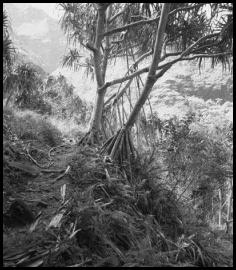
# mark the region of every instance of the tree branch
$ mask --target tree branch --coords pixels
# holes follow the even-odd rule
[[[82,45],[93,52],[97,52],[97,49],[90,44],[88,43],[85,44],[87,45],[82,44]]]
[[[159,15],[158,17],[153,19],[147,20],[142,20],[137,22],[131,23],[121,27],[118,27],[106,32],[103,34],[104,36],[111,35],[115,33],[121,32],[127,30],[136,26],[142,25],[148,23],[157,22],[160,17]]]
[[[186,49],[181,55],[181,57],[185,56],[190,53],[191,53],[191,50],[197,45],[203,41],[209,38],[215,37],[219,35],[221,33],[219,32],[217,33],[215,33],[207,35],[199,39],[193,44]]]
[[[127,25],[113,29],[104,33],[103,36],[111,35],[118,32],[123,32],[121,31],[127,30],[134,27],[146,24],[148,24],[156,22],[159,20],[160,16],[157,17],[153,19],[145,20],[141,20],[137,22],[131,23]],[[207,3],[201,3],[194,6],[188,7],[186,7],[178,8],[170,12],[169,15],[170,16],[180,11],[189,10],[205,5]]]
[[[136,68],[139,63],[144,59],[149,56],[152,55],[153,51],[154,50],[151,50],[147,52],[139,57],[135,62],[129,69],[129,72],[132,68]]]
[[[181,55],[182,52],[177,52],[173,53],[167,53],[166,55],[162,56],[160,60],[163,61],[167,58],[169,57]]]
[[[193,44],[186,49],[185,51],[181,52],[171,53],[167,54],[165,58],[164,59],[169,56],[181,55],[176,59],[172,61],[157,67],[156,70],[165,69],[165,70],[170,68],[171,66],[179,61],[190,60],[192,60],[199,57],[214,57],[222,55],[226,55],[230,54],[229,52],[225,53],[215,54],[209,55],[205,54],[201,54],[188,58],[182,58],[185,56],[190,54],[192,49],[197,45],[206,39],[218,36],[221,33],[213,33],[215,34],[210,34],[203,37],[199,39]],[[135,72],[128,76],[113,80],[114,81],[106,82],[100,89],[99,87],[99,91],[101,91],[105,88],[109,87],[116,84],[124,82],[142,74],[142,73],[149,72],[149,67],[145,67]],[[147,57],[153,51],[148,51],[150,52],[146,53]],[[144,56],[140,57],[141,58]]]
[[[149,51],[138,58],[135,62],[135,63],[130,66],[125,76],[126,79],[126,77],[129,72],[130,71],[135,72],[132,70],[135,70],[138,64],[139,63],[144,59],[153,53],[153,50],[151,50]],[[120,92],[117,96],[117,94],[112,95],[105,103],[104,106],[108,104],[112,99],[116,97],[116,99],[114,101],[115,104],[122,95],[123,95],[130,85],[133,79],[132,77],[129,81]]]
[[[211,58],[221,56],[231,55],[234,53],[230,52],[223,52],[225,53],[220,53],[212,54],[208,55],[210,54],[198,54],[194,56],[190,57],[182,58],[181,61],[191,60],[201,57],[207,58]]]
[[[120,98],[125,92],[129,87],[131,84],[133,79],[130,79],[128,82],[119,93],[116,93],[114,94],[109,98],[107,100],[104,104],[104,108],[113,98],[114,100],[112,104],[113,105],[115,105]]]
[[[119,12],[111,17],[109,21],[107,22],[110,23],[113,21],[125,11],[125,8]]]
[[[106,82],[103,86],[98,89],[98,91],[102,91],[106,88],[116,84],[118,84],[131,79],[141,74],[149,71],[149,67],[145,67],[147,68],[144,68],[135,72],[130,75],[128,75],[128,76],[113,80],[109,82]]]
[[[160,66],[158,66],[157,70],[162,69],[164,69],[168,67],[170,68],[172,65],[180,61],[184,61],[191,60],[201,57],[210,58],[221,56],[224,56],[232,54],[232,52],[224,52],[226,53],[222,53],[210,54],[211,55],[207,54],[198,54],[191,57],[187,57],[183,58],[184,57],[178,57],[178,58],[173,60],[173,61],[167,63]]]
[[[218,42],[214,42],[210,44],[203,45],[202,47],[196,48],[196,49],[192,51],[192,53],[196,53],[196,52],[204,49],[207,48],[211,47],[216,46],[220,43],[217,41]]]

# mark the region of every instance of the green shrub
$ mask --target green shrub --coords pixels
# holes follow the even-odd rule
[[[20,139],[25,140],[37,140],[52,147],[62,143],[62,135],[60,131],[46,119],[42,119],[42,116],[34,112],[25,110],[25,111],[8,110],[5,115],[8,115],[8,124],[13,133]]]
[[[62,136],[58,129],[50,123],[45,120],[41,120],[39,123],[39,131],[38,136],[40,140],[41,141],[52,147],[56,146],[62,143]]]
[[[220,131],[222,132],[218,136],[212,136],[211,130],[208,131],[205,127],[201,128],[196,118],[188,117],[179,121],[175,121],[175,124],[172,119],[166,126],[165,135],[162,146],[164,163],[168,170],[168,175],[167,182],[171,186],[173,191],[177,194],[179,199],[186,197],[189,201],[195,198],[190,206],[194,208],[196,203],[196,214],[203,223],[209,221],[212,205],[212,200],[217,194],[219,186],[227,186],[228,176],[228,171],[232,171],[232,146],[230,143],[230,136],[228,130]],[[196,192],[198,192],[198,197],[195,196]],[[194,125],[195,129],[190,127]]]

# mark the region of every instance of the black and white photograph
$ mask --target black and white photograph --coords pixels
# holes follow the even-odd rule
[[[233,3],[70,3],[3,3],[3,185],[3,267],[233,267]]]

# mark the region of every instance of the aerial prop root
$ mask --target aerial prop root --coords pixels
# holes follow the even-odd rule
[[[121,164],[123,164],[123,162],[128,161],[130,162],[131,156],[132,158],[135,154],[135,150],[130,135],[130,130],[125,127],[123,127],[114,135],[105,142],[100,151],[101,154],[109,155],[111,159],[117,161]]]
[[[80,140],[78,143],[78,145],[83,145],[81,146],[88,145],[100,144],[100,140],[101,140],[100,136],[99,131],[95,130],[91,129],[93,130],[88,131]]]

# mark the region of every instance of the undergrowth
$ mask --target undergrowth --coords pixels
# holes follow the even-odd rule
[[[36,140],[48,145],[52,147],[58,145],[62,142],[62,135],[60,131],[54,126],[45,118],[43,118],[35,112],[24,110],[26,111],[19,111],[11,109],[4,110],[5,118],[9,127],[14,134],[21,140]]]
[[[70,177],[74,188],[67,195],[68,200],[64,207],[60,207],[63,217],[58,227],[53,229],[53,233],[57,236],[57,251],[49,256],[44,266],[105,266],[109,267],[122,266],[183,266],[215,266],[215,260],[207,250],[193,236],[185,234],[177,201],[174,195],[162,184],[152,181],[130,182],[124,173],[117,166],[105,162],[93,148],[86,147],[78,149],[70,163],[71,168]]]
[[[45,254],[40,261],[40,265],[57,267],[68,266],[101,266],[111,267],[122,266],[126,267],[141,266],[173,267],[190,266],[208,267],[230,265],[231,261],[225,254],[218,252],[219,240],[206,224],[217,214],[217,210],[212,211],[210,216],[209,198],[215,198],[214,204],[218,203],[214,193],[219,184],[223,185],[227,178],[225,174],[232,170],[231,153],[231,146],[232,132],[227,133],[222,141],[216,138],[212,139],[206,132],[195,131],[190,128],[195,120],[192,116],[179,122],[169,121],[164,128],[165,135],[163,141],[151,153],[145,152],[136,155],[129,166],[120,167],[113,163],[107,162],[106,158],[101,156],[96,148],[75,146],[75,152],[69,164],[70,168],[69,174],[71,189],[67,188],[66,199],[59,203],[58,208],[50,223],[54,220],[54,225],[41,224],[38,233],[43,237],[29,236],[27,241],[38,245],[39,251]],[[48,119],[40,117],[37,113],[9,109],[4,111],[4,161],[3,165],[5,178],[4,183],[5,196],[15,184],[21,185],[21,180],[26,178],[20,172],[19,175],[8,166],[9,161],[25,161],[25,157],[20,154],[31,141],[41,142],[45,147],[45,153],[39,153],[38,149],[29,148],[27,153],[40,160],[40,156],[45,159],[49,149],[62,143],[62,134]],[[30,266],[27,257],[17,266]]]

